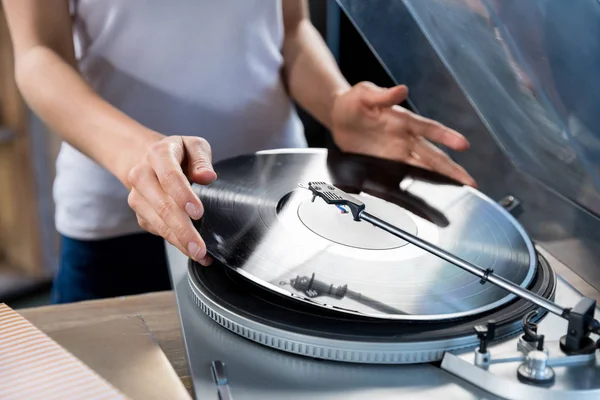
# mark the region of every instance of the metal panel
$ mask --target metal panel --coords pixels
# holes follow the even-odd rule
[[[407,399],[440,398],[451,400],[472,400],[484,398],[491,400],[497,398],[432,365],[427,364],[419,365],[391,366],[350,364],[324,361],[285,353],[254,343],[223,328],[214,322],[194,304],[187,280],[188,259],[177,249],[167,243],[167,250],[172,281],[176,293],[186,349],[187,358],[196,398],[205,400],[218,399],[218,389],[211,372],[211,362],[218,360],[225,363],[232,397],[237,400],[248,399],[279,399],[295,400],[314,399],[341,400],[377,398],[382,400],[389,399]]]
[[[451,400],[499,399],[433,364],[388,365],[361,364],[327,361],[281,352],[256,343],[229,331],[212,320],[195,304],[188,282],[188,259],[178,249],[167,243],[166,245],[172,282],[175,290],[186,350],[188,365],[197,399],[218,399],[218,388],[211,371],[211,365],[215,360],[225,363],[228,384],[233,399],[272,399],[303,400],[308,398],[317,400],[356,399],[409,399],[440,398]],[[549,315],[539,325],[539,332],[545,334],[548,340],[557,340],[566,330],[568,322],[554,315]],[[575,304],[582,296],[559,278],[557,283],[556,302],[565,306]],[[518,337],[488,347],[494,355],[506,348],[516,349]],[[471,350],[456,354],[471,361],[473,354]]]

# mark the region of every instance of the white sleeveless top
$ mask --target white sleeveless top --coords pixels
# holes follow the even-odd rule
[[[73,2],[74,36],[81,74],[103,98],[143,125],[165,134],[202,136],[211,144],[214,162],[229,157],[264,149],[306,147],[303,128],[281,79],[283,29],[281,0],[79,0]],[[98,239],[140,232],[135,215],[127,203],[127,190],[113,175],[64,142],[57,160],[57,175],[54,185],[56,229],[64,235],[79,239]]]

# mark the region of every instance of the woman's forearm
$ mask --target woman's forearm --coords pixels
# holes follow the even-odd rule
[[[334,58],[319,33],[310,21],[307,0],[287,0],[284,5],[283,9],[285,25],[285,39],[282,51],[285,63],[284,74],[290,95],[307,111],[328,129],[332,128],[331,116],[335,98],[341,93],[347,90],[351,87],[340,71]]]
[[[25,100],[35,113],[57,134],[64,140],[106,168],[128,187],[128,172],[149,146],[163,137],[133,120],[105,101],[93,90],[70,64],[52,50],[44,46],[35,46],[20,54],[15,63],[15,73],[18,86]]]

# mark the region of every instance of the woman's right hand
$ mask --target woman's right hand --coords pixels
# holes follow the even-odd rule
[[[128,177],[130,192],[128,199],[129,206],[135,211],[139,225],[148,232],[161,236],[185,254],[202,265],[208,266],[212,261],[206,250],[206,245],[190,219],[199,220],[204,212],[202,203],[192,189],[190,181],[199,184],[209,184],[217,178],[212,166],[211,148],[207,141],[199,137],[179,136],[170,136],[161,139],[151,145],[135,166],[131,168]]]
[[[205,244],[189,218],[198,219],[203,213],[202,204],[191,188],[190,181],[200,184],[207,184],[217,179],[211,165],[211,149],[205,139],[179,136],[167,137],[147,128],[110,104],[90,87],[78,70],[73,41],[72,23],[69,2],[62,0],[2,0],[1,6],[10,30],[10,36],[13,48],[16,83],[28,106],[63,140],[111,172],[131,191],[127,202],[137,215],[138,223],[147,231],[163,237],[190,257],[205,265],[210,263]]]

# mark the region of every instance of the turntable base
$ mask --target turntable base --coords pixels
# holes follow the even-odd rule
[[[205,216],[195,223],[216,263],[204,268],[174,250],[169,257],[192,375],[200,399],[224,391],[220,398],[251,398],[301,399],[310,398],[489,398],[493,395],[516,400],[543,399],[595,398],[600,392],[600,369],[593,332],[600,334],[600,321],[595,320],[596,303],[557,281],[554,267],[541,255],[516,219],[496,202],[477,190],[450,182],[436,174],[401,164],[364,156],[321,150],[294,151],[274,150],[232,158],[213,165],[220,179],[211,184],[193,186],[205,207]]]
[[[433,398],[456,399],[500,399],[435,364],[391,365],[356,364],[319,360],[283,352],[255,343],[225,329],[213,321],[194,304],[188,281],[188,259],[175,248],[167,244],[170,268],[177,299],[187,351],[187,358],[197,398],[206,399],[219,399],[210,366],[215,359],[226,363],[228,379],[233,399],[327,399],[414,399]],[[545,333],[547,341],[558,340],[566,328],[566,321],[553,315],[547,315],[539,325],[539,331]],[[582,296],[562,279],[558,277],[555,296],[556,301],[562,304],[575,304]],[[586,369],[587,374],[577,373],[570,377],[576,386],[586,386],[590,389],[600,389],[599,367]],[[491,351],[516,348],[517,338],[489,346]],[[465,363],[472,362],[474,352],[468,351],[454,353]],[[576,398],[587,398],[580,392]],[[563,371],[557,367],[557,374]]]
[[[296,301],[264,289],[217,262],[208,269],[190,261],[188,278],[192,297],[196,305],[214,321],[224,328],[263,345],[287,352],[327,360],[358,363],[381,364],[410,364],[440,361],[445,352],[475,347],[480,343],[472,327],[495,320],[495,335],[497,339],[508,337],[521,331],[523,317],[529,312],[536,309],[535,305],[523,300],[518,300],[505,307],[478,316],[439,322],[384,320],[344,314]],[[555,275],[545,258],[539,254],[538,271],[532,291],[547,298],[553,298],[556,282]],[[539,312],[535,320],[543,318],[545,312]]]

